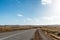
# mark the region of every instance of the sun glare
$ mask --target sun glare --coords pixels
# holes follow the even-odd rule
[[[56,14],[60,14],[60,0],[54,0],[53,6],[54,10],[54,11]]]

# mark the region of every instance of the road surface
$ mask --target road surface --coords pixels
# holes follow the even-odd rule
[[[49,37],[43,33],[40,29],[37,31],[37,29],[29,29],[31,30],[26,30],[16,31],[3,33],[0,33],[0,40],[30,40],[34,37],[35,33],[39,34],[37,33],[39,32],[40,39],[38,40],[52,40],[51,37]]]
[[[32,30],[28,30],[16,31],[12,32],[0,33],[0,40],[30,40],[33,36],[36,30],[37,29],[30,29]]]

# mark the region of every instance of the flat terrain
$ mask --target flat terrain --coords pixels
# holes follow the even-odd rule
[[[36,26],[38,27],[34,26],[36,27],[30,26],[19,26],[17,27],[18,26],[14,27],[5,26],[7,27],[4,26],[2,27],[0,27],[0,40],[60,40],[60,27],[56,26]]]

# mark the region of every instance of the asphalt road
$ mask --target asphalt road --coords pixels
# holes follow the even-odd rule
[[[30,29],[32,30],[28,30],[16,31],[12,32],[0,33],[0,40],[30,40],[33,36],[36,30],[37,29]]]
[[[44,35],[44,31],[43,33],[39,28],[38,30],[34,29],[29,29],[31,30],[26,30],[18,31],[8,32],[4,33],[0,33],[0,40],[31,40],[35,34],[35,33],[39,32],[40,40],[52,40],[50,36],[49,38],[45,33]]]

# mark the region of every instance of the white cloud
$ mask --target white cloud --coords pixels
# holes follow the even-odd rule
[[[17,14],[17,16],[22,17],[24,15],[20,14]]]
[[[38,18],[26,18],[24,21],[25,24],[30,25],[39,25],[40,23]]]
[[[52,8],[53,6],[53,10],[56,14],[60,14],[60,0],[54,0],[53,4]]]
[[[42,19],[51,20],[55,20],[58,19],[56,20],[60,19],[60,16],[51,16],[49,17],[42,17]]]
[[[32,18],[27,18],[28,21],[32,21]]]
[[[48,17],[44,17],[36,18],[28,18],[24,19],[23,23],[24,21],[24,25],[47,25],[56,24],[60,24],[60,16],[46,16]]]
[[[60,24],[60,16],[48,16],[50,17],[46,16],[48,17],[44,17],[36,18],[28,18],[24,19],[24,23],[28,25],[47,25],[56,24]]]
[[[53,20],[53,18],[51,17],[42,17],[42,19],[47,20]]]
[[[43,17],[43,21],[44,20],[49,23],[46,24],[60,24],[60,16],[51,16],[49,17]]]
[[[52,0],[41,0],[42,5],[51,4],[52,2]]]
[[[34,20],[31,18],[26,18],[25,17],[24,22],[32,22]]]

